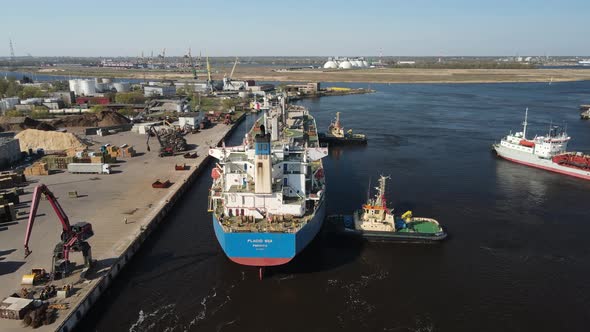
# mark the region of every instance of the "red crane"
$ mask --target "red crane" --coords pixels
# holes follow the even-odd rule
[[[56,246],[53,253],[52,266],[52,275],[55,277],[64,277],[68,275],[70,271],[70,264],[69,255],[71,251],[76,252],[82,252],[84,259],[84,265],[89,268],[92,263],[91,246],[85,241],[89,238],[94,235],[91,224],[86,222],[80,222],[70,225],[69,219],[56,198],[46,185],[42,184],[35,187],[33,195],[24,244],[25,254],[25,258],[31,254],[29,247],[29,242],[39,203],[42,193],[46,197],[61,222],[62,230],[60,242]]]

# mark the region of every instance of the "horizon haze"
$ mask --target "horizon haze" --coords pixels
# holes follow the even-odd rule
[[[590,3],[576,0],[556,1],[549,0],[512,2],[505,0],[481,3],[463,0],[440,1],[428,0],[413,2],[370,0],[355,5],[340,1],[324,1],[317,3],[307,0],[300,0],[298,4],[268,1],[241,2],[237,1],[207,2],[178,1],[173,4],[157,2],[152,0],[124,2],[109,0],[93,3],[84,3],[68,0],[57,3],[35,0],[4,5],[4,9],[11,14],[0,21],[4,37],[0,45],[0,56],[10,56],[9,40],[13,40],[14,55],[103,57],[159,54],[165,47],[167,56],[183,56],[191,47],[193,53],[214,56],[334,56],[342,55],[425,56],[503,56],[526,55],[570,56],[590,54],[590,45],[581,41],[580,34],[586,27],[586,14],[590,8]]]

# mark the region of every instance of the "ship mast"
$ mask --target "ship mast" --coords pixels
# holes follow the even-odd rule
[[[527,121],[528,115],[528,106],[525,111],[525,119],[523,123],[523,139],[527,140],[526,139],[527,125],[528,125]]]
[[[376,197],[376,204],[381,204],[381,205],[384,209],[388,208],[386,206],[386,200],[385,196],[386,188],[386,180],[391,178],[389,176],[385,176],[381,175],[379,181],[379,187],[377,187],[378,193]]]

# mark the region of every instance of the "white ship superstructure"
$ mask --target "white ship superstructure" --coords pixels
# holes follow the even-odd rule
[[[258,266],[277,265],[288,262],[313,239],[319,230],[324,217],[324,207],[325,179],[321,159],[327,155],[327,148],[320,147],[317,135],[315,120],[304,107],[289,106],[283,101],[280,106],[265,112],[246,136],[242,146],[211,148],[209,154],[219,160],[212,173],[213,181],[210,196],[210,208],[214,216],[214,224],[219,242],[230,259],[241,264]]]
[[[515,162],[530,166],[586,179],[590,179],[590,170],[589,157],[579,153],[567,153],[567,145],[571,138],[567,134],[563,129],[558,126],[550,126],[549,133],[545,136],[536,136],[532,139],[527,139],[527,126],[528,108],[525,114],[525,120],[523,123],[523,131],[508,135],[501,139],[500,144],[494,144],[493,148],[500,157]]]

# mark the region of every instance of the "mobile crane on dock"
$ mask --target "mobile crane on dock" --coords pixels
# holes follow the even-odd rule
[[[151,151],[149,143],[150,137],[155,136],[160,144],[159,157],[172,156],[179,152],[184,152],[187,148],[186,138],[182,137],[182,133],[175,129],[171,127],[163,128],[158,131],[154,125],[149,127],[147,134],[147,139],[146,143],[147,147],[147,151]]]
[[[87,222],[78,222],[72,225],[70,224],[69,219],[54,194],[50,191],[46,185],[42,184],[35,187],[32,200],[24,242],[25,258],[32,253],[29,247],[29,243],[41,195],[43,194],[51,205],[57,216],[62,226],[62,232],[60,237],[60,241],[56,246],[53,253],[51,277],[57,279],[70,275],[71,270],[71,263],[69,259],[70,252],[82,252],[84,259],[84,265],[89,268],[92,264],[91,246],[85,241],[94,235],[91,224]]]

